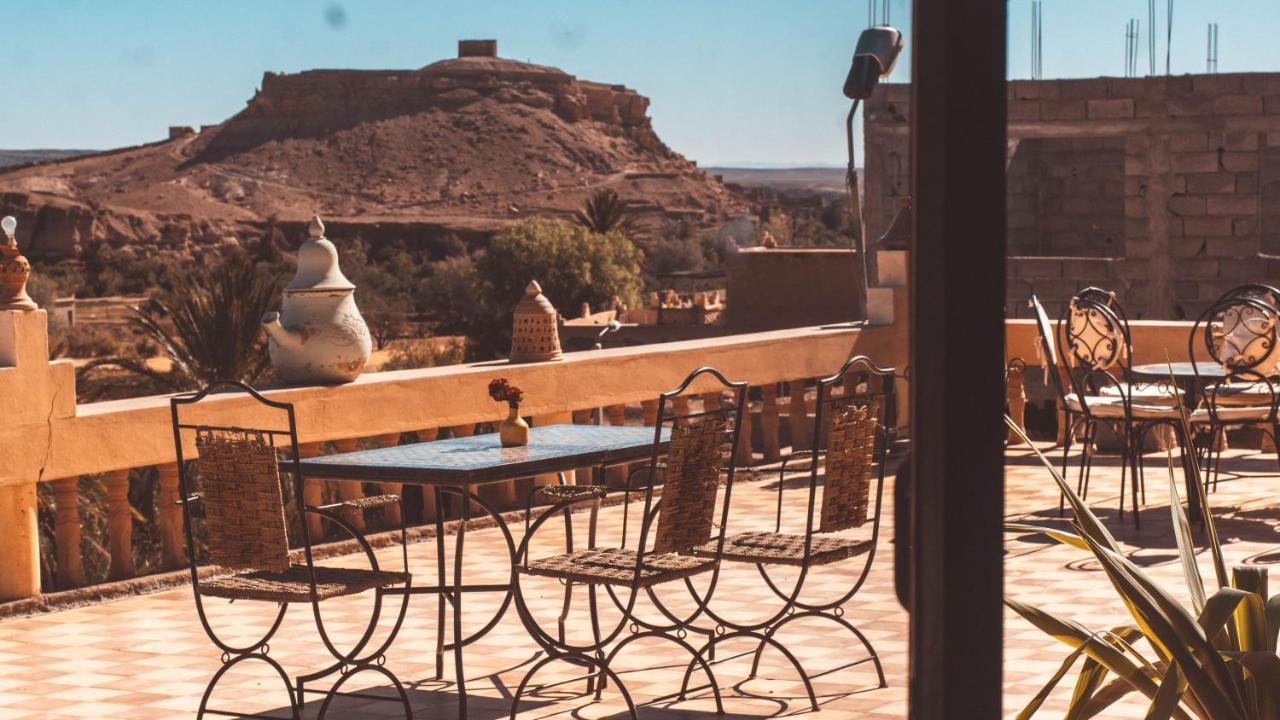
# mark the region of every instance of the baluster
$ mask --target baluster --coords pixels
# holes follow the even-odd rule
[[[162,547],[162,565],[166,570],[186,565],[182,507],[178,505],[179,495],[179,476],[177,463],[167,463],[157,466],[158,493],[157,500],[157,518]]]
[[[672,398],[671,403],[672,407],[668,410],[668,414],[678,417],[689,414],[689,396],[683,394]]]
[[[304,483],[302,489],[304,504],[308,506],[319,506],[324,504],[323,492],[324,488],[322,481],[310,480]],[[319,543],[324,537],[325,533],[321,517],[313,514],[307,513],[305,517],[309,537],[312,543]],[[299,458],[304,459],[318,456],[321,451],[322,442],[298,443]]]
[[[625,484],[629,469],[625,466],[615,466],[606,469],[606,484],[615,487],[619,487]],[[604,408],[606,421],[611,425],[616,426],[625,425],[625,405],[618,404],[608,406]]]
[[[79,512],[79,501],[78,476],[51,481],[55,498],[55,532],[57,572],[56,574],[57,586],[62,589],[77,587],[84,584],[84,572],[81,551],[81,522]]]
[[[1005,385],[1006,399],[1010,416],[1019,428],[1025,428],[1025,411],[1027,400],[1024,385],[1025,364],[1020,358],[1016,358],[1007,365],[1006,387]],[[1023,442],[1010,428],[1007,432],[1006,445],[1019,445]]]
[[[384,518],[389,527],[399,527],[403,520],[401,504],[391,504],[382,506],[385,513]],[[400,441],[400,433],[390,433],[376,436],[372,440],[377,447],[384,448],[397,446]],[[402,483],[380,483],[379,486],[382,493],[400,496],[403,489]]]
[[[781,458],[780,441],[779,433],[780,429],[780,416],[778,404],[778,388],[776,383],[770,383],[761,387],[762,403],[761,416],[762,446],[763,458],[766,463],[778,462]]]
[[[433,522],[436,518],[438,510],[436,506],[435,497],[432,486],[426,485],[422,485],[422,519],[424,523],[429,522]],[[427,428],[418,430],[416,434],[419,442],[429,442],[438,439],[438,428]]]
[[[793,452],[809,449],[807,407],[805,396],[805,380],[793,380],[788,383],[790,396],[789,413],[789,420]]]
[[[364,497],[363,485],[362,481],[354,480],[339,480],[337,486],[339,499],[343,501],[356,500]],[[345,509],[343,513],[344,518],[356,529],[362,532],[365,530],[365,520],[363,510],[359,509]],[[333,441],[335,453],[346,453],[358,450],[358,438],[346,438]]]
[[[133,512],[128,499],[130,469],[109,471],[105,475],[108,505],[107,529],[108,533],[108,550],[110,557],[108,580],[120,580],[134,577],[136,571],[131,550]]]

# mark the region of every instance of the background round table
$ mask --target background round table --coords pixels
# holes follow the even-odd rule
[[[1132,374],[1146,378],[1157,379],[1169,379],[1171,375],[1174,379],[1182,381],[1193,381],[1197,377],[1214,380],[1226,378],[1226,372],[1223,366],[1216,362],[1164,362],[1131,366],[1130,370]]]

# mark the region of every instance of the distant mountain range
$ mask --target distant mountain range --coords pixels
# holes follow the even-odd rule
[[[845,193],[845,169],[834,167],[780,167],[776,168],[742,167],[705,167],[706,172],[723,177],[723,182],[735,184],[745,187],[769,187],[780,190],[841,193]]]
[[[0,149],[0,167],[4,167],[69,158],[91,153],[97,151],[91,150],[36,149],[32,150],[6,150]]]

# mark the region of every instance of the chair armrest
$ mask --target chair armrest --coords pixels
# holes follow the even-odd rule
[[[363,509],[401,503],[400,496],[389,494],[382,494],[318,506],[308,506],[306,510],[322,510],[329,511],[337,509]]]

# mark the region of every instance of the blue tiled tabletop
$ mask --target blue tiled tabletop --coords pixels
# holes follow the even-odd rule
[[[504,449],[495,433],[329,455],[300,460],[304,476],[446,485],[471,485],[600,465],[610,465],[649,459],[652,455],[655,427],[558,424],[531,428],[528,446]],[[669,432],[664,428],[662,442],[664,451]],[[286,469],[292,464],[282,463]]]

